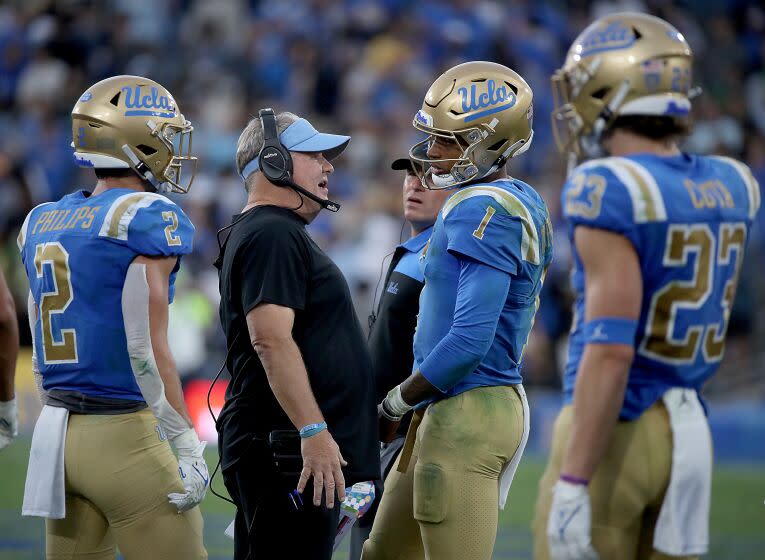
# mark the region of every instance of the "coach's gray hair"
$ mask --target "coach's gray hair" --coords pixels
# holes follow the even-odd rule
[[[264,139],[264,135],[261,123],[260,117],[254,117],[248,123],[242,132],[238,140],[236,154],[236,166],[237,172],[241,174],[244,167],[251,161],[257,157],[263,145]],[[283,131],[300,118],[295,114],[288,112],[281,112],[276,115],[276,119],[277,133],[280,135]],[[250,192],[252,183],[255,177],[254,173],[249,178],[245,180],[245,189]]]

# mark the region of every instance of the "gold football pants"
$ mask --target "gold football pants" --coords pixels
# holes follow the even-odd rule
[[[658,401],[634,421],[617,423],[606,451],[589,484],[592,512],[592,543],[602,560],[692,560],[697,556],[670,557],[653,549],[654,530],[670,478],[672,459],[672,435],[668,414],[662,401]],[[540,482],[533,527],[535,560],[550,560],[546,530],[552,498],[552,488],[559,478],[562,460],[567,444],[573,417],[573,405],[563,407],[554,425],[551,455],[545,472]]]
[[[510,386],[476,388],[428,406],[418,428],[413,421],[410,431],[416,427],[416,438],[405,472],[399,472],[406,460],[406,444],[385,481],[385,492],[370,535],[363,548],[362,560],[406,560],[410,559],[447,560],[491,560],[497,530],[500,472],[517,450],[523,431],[523,407],[518,393]]]
[[[180,515],[168,501],[167,493],[184,491],[178,470],[178,464],[167,441],[160,441],[156,418],[148,409],[135,413],[116,415],[69,415],[65,451],[66,497],[66,518],[61,520],[46,519],[46,556],[48,560],[114,560],[117,546],[127,560],[195,560],[208,558],[202,542],[203,520],[198,506]]]

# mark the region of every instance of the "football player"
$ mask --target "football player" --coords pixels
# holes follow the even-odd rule
[[[561,69],[551,78],[557,103],[553,115],[559,148],[577,158],[590,158],[570,173],[561,196],[575,256],[573,282],[577,295],[564,380],[565,405],[555,422],[551,456],[541,483],[534,524],[535,559],[629,559],[694,558],[707,551],[712,458],[710,433],[699,391],[723,359],[725,336],[752,219],[760,206],[759,188],[747,166],[730,158],[687,155],[678,148],[678,140],[690,130],[692,53],[685,38],[667,22],[646,14],[618,13],[596,20],[575,40]]]
[[[386,479],[384,496],[362,556],[365,560],[418,558],[490,560],[498,522],[498,505],[503,507],[512,476],[522,453],[528,432],[528,410],[520,373],[523,352],[538,305],[538,297],[552,250],[551,228],[546,204],[530,185],[506,175],[506,161],[526,151],[532,140],[532,91],[520,75],[503,65],[475,60],[453,67],[438,78],[429,89],[412,125],[428,137],[411,148],[410,155],[424,186],[433,189],[457,188],[440,211],[422,261],[425,280],[414,341],[413,374],[390,391],[379,407],[382,438],[391,437],[402,415],[417,407],[396,465]]]
[[[0,269],[0,450],[6,447],[18,434],[18,419],[14,388],[16,363],[19,347],[19,336],[16,310],[13,299],[4,277]]]
[[[47,558],[114,558],[116,545],[127,559],[207,559],[202,540],[203,519],[197,505],[207,492],[208,472],[202,453],[206,442],[200,442],[190,420],[167,339],[168,306],[172,301],[181,257],[191,252],[194,227],[180,208],[161,193],[188,192],[196,159],[190,154],[192,125],[184,118],[171,94],[157,82],[137,76],[116,76],[97,83],[84,92],[72,110],[74,160],[81,166],[93,168],[98,179],[92,192],[81,190],[33,209],[25,219],[17,241],[30,285],[29,310],[34,343],[35,373],[39,378],[45,405],[35,427],[22,514],[46,517]],[[174,458],[168,440],[179,454]]]

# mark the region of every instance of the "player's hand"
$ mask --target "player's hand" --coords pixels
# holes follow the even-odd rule
[[[18,416],[16,399],[14,398],[9,401],[0,401],[0,450],[9,445],[18,434]]]
[[[321,504],[322,489],[324,490],[327,508],[332,509],[334,506],[336,489],[340,501],[345,500],[345,481],[341,467],[348,465],[342,456],[338,445],[326,428],[319,433],[301,440],[301,452],[303,460],[303,466],[297,486],[298,492],[303,492],[309,479],[313,476],[314,482],[313,502],[316,507]]]
[[[389,443],[393,440],[395,436],[402,418],[391,415],[384,407],[384,401],[378,405],[379,436],[379,440],[384,443]]]
[[[559,480],[553,488],[553,498],[547,526],[547,535],[550,552],[550,559],[555,560],[598,560],[598,556],[591,543],[591,504],[587,487]]]
[[[174,438],[173,443],[178,453],[179,471],[184,486],[185,492],[168,494],[169,502],[177,508],[178,513],[182,513],[198,505],[204,499],[209,481],[209,472],[203,456],[203,452],[207,442],[200,442],[194,430],[191,429]]]

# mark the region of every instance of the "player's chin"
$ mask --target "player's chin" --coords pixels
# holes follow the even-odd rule
[[[414,217],[418,217],[421,212],[422,208],[422,204],[418,202],[410,201],[406,201],[404,205],[404,213],[405,219],[409,220],[410,216]]]

